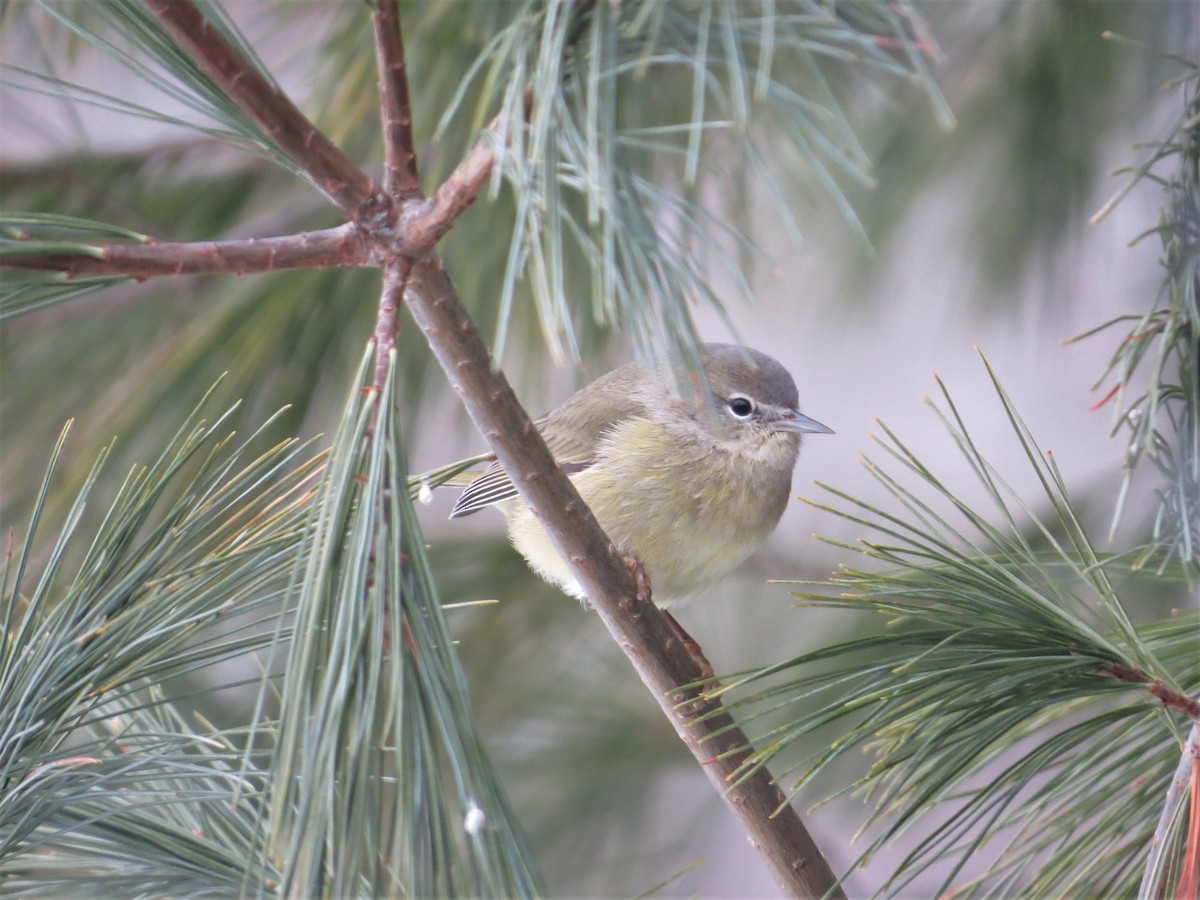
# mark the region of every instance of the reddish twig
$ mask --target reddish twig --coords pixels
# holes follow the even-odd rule
[[[9,256],[0,261],[0,265],[31,269],[65,272],[69,275],[122,275],[142,279],[158,276],[220,273],[241,274],[299,268],[338,266],[364,266],[373,264],[371,249],[361,232],[352,223],[338,227],[288,236],[211,242],[122,244],[94,245],[90,254],[58,250],[39,250],[34,245],[27,256]]]
[[[412,262],[405,258],[399,258],[385,266],[383,273],[383,281],[375,331],[375,361],[374,384],[375,389],[382,393],[389,368],[389,354],[394,350],[399,328],[399,309],[402,302]]]
[[[34,243],[27,254],[0,256],[0,267],[68,272],[72,275],[122,275],[142,279],[156,276],[217,273],[244,274],[302,267],[379,265],[381,261],[402,256],[412,259],[430,251],[477,196],[490,175],[496,157],[490,136],[482,136],[433,196],[423,201],[413,199],[404,205],[398,222],[369,218],[331,229],[287,236],[217,242],[86,245],[95,251],[87,255],[56,250],[41,251]],[[500,127],[495,122],[488,131],[493,133]]]
[[[412,130],[411,106],[406,71],[405,51],[400,26],[397,0],[377,0],[377,8],[373,18],[377,66],[379,73],[380,102],[385,151],[385,190],[390,196],[400,199],[420,196],[416,153]]]
[[[151,9],[212,78],[319,185],[350,215],[354,225],[291,236],[219,242],[88,245],[92,253],[74,253],[31,246],[28,254],[0,257],[0,267],[61,271],[73,275],[121,275],[142,279],[156,276],[217,273],[244,274],[305,267],[374,265],[403,256],[411,259],[429,252],[477,196],[489,177],[495,161],[494,136],[483,135],[431,198],[420,200],[405,59],[396,0],[382,0],[374,17],[386,154],[386,195],[380,194],[373,182],[315,127],[291,101],[252,66],[203,17],[189,0],[146,0]],[[406,202],[398,222],[389,195]],[[500,126],[498,119],[488,130],[494,133]]]
[[[472,204],[490,177],[496,161],[496,146],[505,144],[508,134],[505,121],[501,116],[497,116],[448,177],[429,198],[418,205],[412,205],[401,214],[400,231],[407,247],[420,251],[413,253],[414,257],[432,249],[440,238],[446,233],[464,210]],[[524,115],[526,124],[532,110],[532,91],[526,90],[524,97]]]
[[[1163,706],[1181,712],[1195,722],[1200,723],[1200,700],[1189,696],[1167,686],[1161,679],[1153,678],[1141,671],[1139,667],[1114,662],[1099,666],[1096,670],[1097,674],[1115,678],[1123,682],[1148,687],[1150,694],[1161,702]]]
[[[1196,900],[1200,884],[1200,756],[1196,755],[1196,749],[1194,746],[1190,769],[1190,806],[1185,848],[1185,856],[1176,890],[1175,900]]]
[[[1088,407],[1089,412],[1097,411],[1110,401],[1114,397],[1120,389],[1122,383],[1118,382],[1114,387],[1109,390],[1101,399],[1094,404]]]
[[[208,22],[191,0],[146,0],[149,9],[184,48],[205,74],[211,79],[293,160],[300,166],[327,195],[353,219],[367,217],[383,197],[370,177],[357,166],[312,123],[281,90],[260,72]]]
[[[460,214],[474,201],[490,176],[495,162],[495,151],[492,145],[499,125],[495,122],[475,144],[455,169],[427,200],[404,211],[400,219],[400,231],[406,246],[430,251],[443,235],[447,233]]]
[[[1175,846],[1171,838],[1185,795],[1192,783],[1194,766],[1200,758],[1200,723],[1194,723],[1183,747],[1181,758],[1168,785],[1162,809],[1146,854],[1146,861],[1138,893],[1139,897],[1163,897],[1165,893],[1165,878]]]
[[[758,768],[743,777],[740,771],[749,742],[719,702],[690,685],[702,679],[702,672],[653,604],[640,599],[636,579],[554,459],[502,374],[494,366],[489,352],[439,260],[431,255],[414,263],[405,300],[449,380],[525,500],[536,513],[601,618],[708,777],[735,815],[783,888],[792,896],[842,896],[834,875],[800,819],[766,769]]]

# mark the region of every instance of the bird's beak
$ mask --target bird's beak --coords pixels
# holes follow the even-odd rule
[[[800,434],[815,433],[834,434],[833,430],[819,422],[795,410],[788,410],[773,424],[778,430]]]

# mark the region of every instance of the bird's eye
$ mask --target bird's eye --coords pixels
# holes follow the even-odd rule
[[[751,400],[743,396],[735,396],[730,399],[727,404],[730,411],[739,418],[746,418],[752,413],[754,406]]]

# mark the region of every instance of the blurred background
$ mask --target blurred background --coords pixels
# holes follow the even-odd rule
[[[1052,450],[1096,542],[1106,544],[1123,472],[1125,442],[1113,438],[1113,404],[1093,408],[1116,382],[1098,382],[1121,334],[1118,328],[1066,346],[1064,341],[1121,315],[1139,315],[1153,303],[1163,277],[1156,238],[1131,243],[1157,222],[1164,197],[1146,181],[1096,225],[1088,220],[1125,181],[1112,170],[1143,158],[1136,146],[1160,139],[1183,107],[1179,93],[1161,88],[1200,45],[1197,7],[1191,0],[963,2],[924,5],[927,26],[940,51],[928,64],[958,124],[945,130],[919,87],[843,76],[837,87],[873,166],[874,185],[841,184],[863,234],[785,147],[768,160],[790,192],[781,199],[762,185],[736,198],[708,186],[702,202],[766,251],[748,269],[753,302],[716,277],[729,319],[702,305],[693,311],[702,338],[745,342],[780,359],[797,378],[803,410],[837,432],[806,438],[793,487],[798,497],[827,501],[819,482],[874,503],[887,499],[860,465],[881,419],[971,501],[983,496],[923,398],[943,379],[977,441],[1019,490],[1032,480],[980,357],[991,363],[1043,449]],[[486,740],[555,895],[635,894],[668,880],[667,895],[770,896],[776,886],[595,617],[533,578],[505,541],[498,513],[447,521],[453,491],[446,490],[420,511],[444,602],[498,601],[450,613]],[[66,419],[76,419],[54,514],[59,515],[101,447],[117,437],[110,479],[145,457],[223,372],[218,401],[244,400],[236,422],[245,430],[287,404],[276,433],[310,436],[331,431],[373,319],[379,284],[374,271],[326,271],[153,281],[25,315],[0,328],[0,522],[20,535],[50,447]],[[290,174],[180,127],[22,89],[21,71],[10,70],[0,89],[0,205],[111,221],[167,241],[283,234],[337,224],[336,211]],[[797,500],[764,550],[677,614],[721,674],[766,664],[840,638],[858,624],[838,614],[795,608],[784,580],[820,580],[847,560],[847,552],[816,537],[852,543],[861,536],[851,523]],[[227,7],[277,78],[351,156],[379,171],[370,29],[358,3],[232,2]],[[437,119],[489,34],[476,4],[418,3],[403,9],[423,184],[430,191],[457,162],[472,133],[466,120],[433,139]],[[32,2],[5,5],[0,50],[5,62],[188,118],[128,71],[96,55]],[[503,366],[534,415],[635,353],[627,333],[578,318],[582,363],[561,364],[547,356],[528,298],[519,291]],[[405,322],[402,346],[411,472],[423,471],[483,448],[415,329]],[[494,333],[513,202],[505,191],[472,207],[443,244],[450,271],[487,335]],[[837,871],[858,857],[851,839],[865,811],[844,797],[805,817]],[[1138,473],[1115,542],[1133,541],[1149,527],[1154,474]],[[869,893],[890,866],[880,857],[847,881],[851,895]],[[1147,616],[1196,600],[1180,594],[1147,598]],[[209,716],[248,716],[251,693]],[[730,153],[728,180],[740,184],[746,163]],[[781,222],[779,199],[800,224],[798,238]],[[837,782],[805,795],[811,804],[846,786]],[[587,276],[568,288],[586,296]]]

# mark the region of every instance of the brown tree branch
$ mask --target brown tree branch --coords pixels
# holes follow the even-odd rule
[[[136,278],[204,273],[244,274],[300,267],[378,265],[382,260],[417,257],[430,251],[477,196],[490,175],[496,158],[492,145],[501,122],[497,119],[429,199],[420,200],[405,58],[396,0],[381,0],[374,18],[385,139],[387,196],[378,194],[376,186],[283,95],[214,30],[189,0],[147,0],[149,7],[184,45],[210,77],[349,213],[354,224],[318,232],[268,238],[217,242],[90,245],[95,252],[87,254],[31,246],[27,254],[0,256],[0,267],[68,272],[72,275],[123,275]],[[397,222],[390,195],[403,204]]]
[[[86,254],[54,249],[40,249],[33,240],[27,253],[17,255],[11,245],[0,259],[0,267],[66,272],[72,275],[123,275],[140,279],[159,276],[220,273],[245,274],[306,267],[379,265],[382,260],[404,256],[412,259],[430,251],[475,198],[489,176],[495,155],[485,137],[481,139],[429,200],[410,200],[403,208],[399,221],[395,226],[379,221],[357,221],[334,228],[285,236],[193,243],[154,242],[145,244],[90,244],[92,252]]]
[[[1161,679],[1153,678],[1142,671],[1139,667],[1113,662],[1097,667],[1096,673],[1127,683],[1147,687],[1150,694],[1161,702],[1163,706],[1180,712],[1196,723],[1200,723],[1200,699],[1191,697],[1167,686]]]
[[[501,372],[493,368],[491,356],[439,260],[432,255],[416,261],[409,277],[406,301],[449,379],[526,502],[534,509],[603,621],[702,768],[735,815],[785,891],[794,896],[842,896],[833,873],[793,808],[764,767],[735,782],[748,742],[718,700],[703,697],[697,688],[683,687],[702,678],[701,671],[652,602],[639,598],[636,580],[552,456]]]
[[[437,191],[427,200],[412,199],[403,204],[398,223],[361,219],[332,229],[269,238],[190,243],[106,244],[89,245],[95,252],[87,255],[56,250],[40,250],[33,241],[28,253],[16,256],[11,247],[0,259],[0,267],[67,272],[72,275],[124,275],[137,278],[205,273],[245,274],[306,267],[379,265],[382,260],[400,257],[414,258],[430,251],[477,196],[490,175],[495,158],[490,137],[482,136]],[[488,131],[496,132],[497,122]]]
[[[169,32],[176,38],[205,74],[210,78],[294,161],[300,166],[327,195],[353,219],[371,215],[384,198],[370,177],[357,166],[310,121],[289,98],[247,60],[205,18],[191,0],[146,0],[147,6]]]
[[[412,126],[410,98],[406,72],[405,53],[398,12],[398,0],[377,0],[377,8],[373,18],[377,67],[379,72],[380,102],[385,151],[385,190],[390,196],[400,199],[420,196],[420,188]]]
[[[399,258],[385,266],[383,272],[383,281],[375,331],[375,361],[374,386],[376,390],[382,392],[387,378],[389,366],[389,355],[395,348],[399,324],[399,310],[402,303],[411,266],[411,261],[405,258]]]
[[[422,253],[431,250],[439,239],[447,233],[459,216],[476,198],[491,174],[495,161],[495,153],[492,142],[499,123],[494,122],[488,130],[472,147],[464,158],[430,198],[416,205],[411,205],[401,212],[399,231],[406,248],[421,248]]]
[[[224,273],[241,274],[297,268],[376,265],[370,245],[361,231],[352,223],[333,228],[279,237],[186,243],[130,243],[94,245],[92,255],[60,250],[39,250],[34,245],[28,255],[0,257],[0,266],[63,272],[71,276],[88,275],[121,275],[142,279],[159,276]]]

